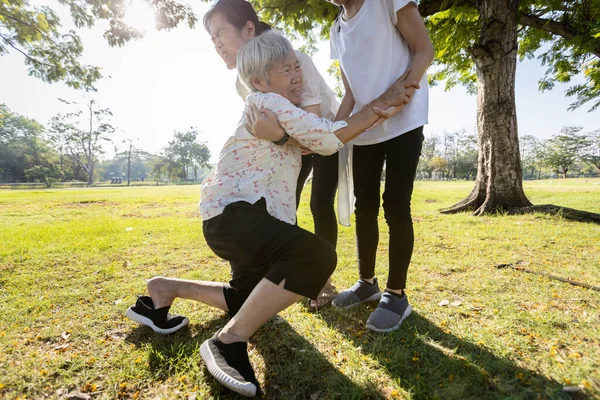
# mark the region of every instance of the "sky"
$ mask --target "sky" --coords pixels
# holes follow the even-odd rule
[[[211,3],[194,2],[193,7],[200,20],[195,29],[183,27],[161,32],[148,29],[144,38],[116,48],[110,47],[102,35],[102,25],[79,31],[84,47],[83,62],[101,67],[105,78],[96,84],[98,89],[95,98],[99,106],[110,108],[113,113],[112,124],[118,128],[112,140],[121,151],[124,147],[123,139],[136,139],[139,147],[149,152],[159,153],[173,137],[173,132],[186,130],[193,126],[200,131],[199,140],[205,142],[211,151],[211,161],[215,162],[221,147],[233,132],[241,116],[244,104],[235,91],[236,71],[229,71],[214,50],[209,36],[203,29],[201,19]],[[585,106],[575,111],[566,111],[573,99],[564,95],[568,85],[558,85],[551,91],[542,93],[536,88],[546,69],[535,59],[517,64],[516,97],[519,135],[531,134],[544,139],[557,134],[562,126],[573,125],[583,126],[583,133],[600,129],[600,110],[589,114]],[[0,103],[5,103],[12,111],[46,124],[57,113],[74,111],[59,100],[82,101],[82,94],[61,83],[49,84],[28,75],[23,56],[14,52],[0,57]],[[456,87],[446,93],[442,85],[430,88],[429,123],[425,128],[425,136],[464,129],[474,134],[476,123],[476,96],[468,95],[463,87]],[[332,87],[335,81],[326,72],[331,63],[328,42],[321,42],[312,60]],[[153,23],[150,14],[143,6],[136,5],[127,16],[134,26],[147,28]],[[64,31],[74,28],[67,10],[55,1],[33,0],[35,6],[47,5],[58,11]],[[113,146],[107,146],[105,157],[111,157],[114,153]]]

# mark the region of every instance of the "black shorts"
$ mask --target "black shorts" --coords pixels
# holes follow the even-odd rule
[[[243,201],[232,203],[226,206],[222,214],[203,222],[203,231],[207,244],[218,256],[230,262],[232,273],[230,287],[224,289],[225,298],[231,315],[235,314],[261,279],[265,278],[276,284],[285,280],[284,288],[297,294],[311,298],[316,298],[328,278],[334,271],[337,261],[335,250],[328,242],[297,226],[282,221],[268,214],[264,198],[253,204]]]

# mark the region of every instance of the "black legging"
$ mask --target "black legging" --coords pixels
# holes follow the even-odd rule
[[[405,289],[408,269],[413,251],[414,236],[410,206],[414,180],[424,138],[422,126],[397,137],[378,144],[362,146],[354,146],[353,159],[354,192],[356,199],[355,211],[356,215],[356,235],[360,278],[369,279],[375,275],[375,258],[379,239],[378,218],[380,203],[381,178],[384,162],[386,163],[385,188],[383,196],[383,205],[385,218],[389,227],[389,273],[387,287],[391,289]]]
[[[334,248],[336,247],[338,230],[336,216],[334,208],[335,197],[338,181],[338,153],[328,156],[324,156],[313,154],[302,157],[302,167],[298,179],[296,195],[297,203],[298,207],[302,190],[312,168],[313,169],[312,192],[311,190],[310,206],[313,217],[315,230],[315,234],[330,243]]]

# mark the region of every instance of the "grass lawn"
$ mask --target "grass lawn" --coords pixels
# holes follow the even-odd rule
[[[473,182],[416,182],[414,197],[415,249],[409,275],[409,295],[414,311],[399,330],[390,334],[374,334],[365,329],[365,321],[375,304],[346,311],[331,309],[312,314],[299,302],[265,325],[250,341],[251,360],[268,399],[302,399],[437,398],[441,399],[534,398],[570,398],[565,389],[579,390],[576,398],[600,398],[600,293],[520,271],[494,268],[496,264],[524,261],[527,267],[600,287],[600,226],[563,220],[544,215],[473,217],[468,214],[442,215],[436,211],[465,197],[472,188]],[[204,242],[198,210],[199,186],[0,191],[0,398],[64,398],[75,392],[87,393],[92,399],[137,398],[192,399],[237,398],[210,377],[198,353],[199,345],[228,321],[224,313],[190,301],[177,300],[172,310],[190,316],[190,327],[170,336],[161,336],[124,318],[124,312],[145,289],[145,280],[158,274],[193,279],[228,281],[229,265],[214,255]],[[525,182],[526,193],[534,204],[550,203],[600,213],[600,178]],[[339,227],[339,263],[333,279],[339,290],[351,285],[357,277],[353,228]],[[381,214],[377,274],[384,283],[387,275],[387,227]],[[312,230],[307,187],[299,213],[300,225]]]

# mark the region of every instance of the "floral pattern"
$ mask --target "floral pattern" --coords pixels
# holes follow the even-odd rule
[[[296,222],[296,203],[295,196],[297,180],[301,165],[301,152],[297,146],[289,145],[280,146],[268,141],[256,139],[245,127],[246,121],[244,116],[239,123],[233,136],[228,139],[220,153],[218,163],[204,181],[202,185],[200,204],[201,217],[205,220],[220,215],[228,204],[239,201],[254,203],[264,197],[267,203],[267,210],[273,217],[292,224]],[[247,104],[255,103],[259,109],[268,109],[275,113],[281,125],[289,135],[308,148],[319,154],[326,155],[333,154],[344,146],[333,132],[348,125],[343,121],[333,122],[302,110],[283,97],[274,93],[252,93],[246,100]]]

